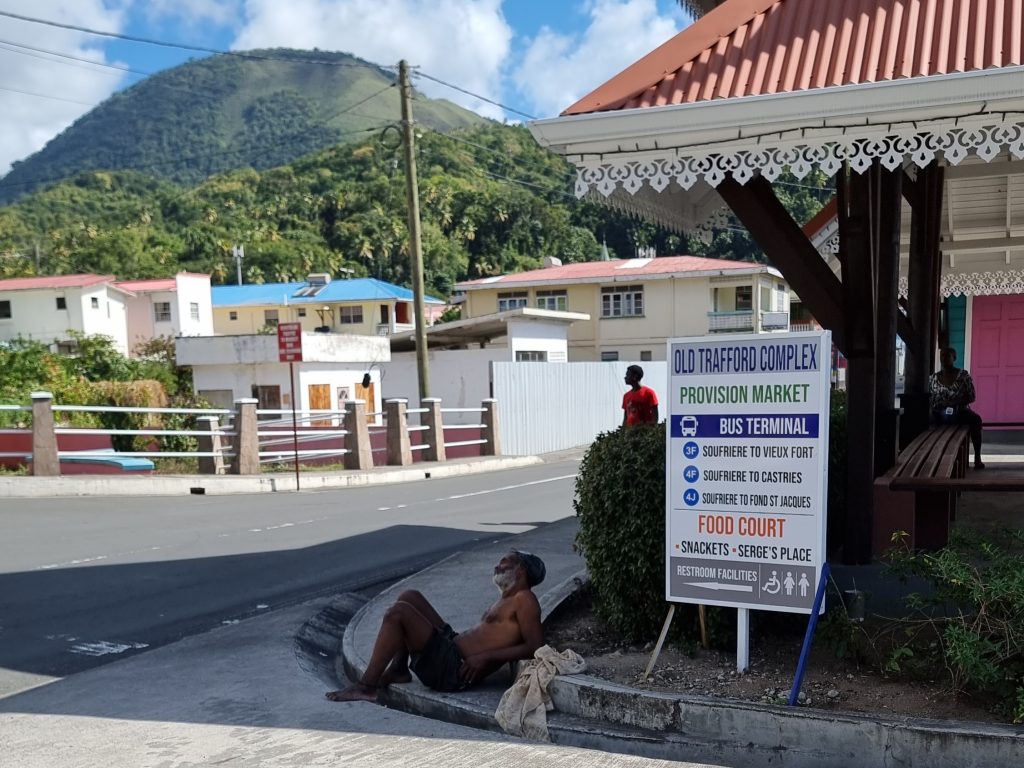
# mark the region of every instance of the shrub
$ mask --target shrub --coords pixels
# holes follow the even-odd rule
[[[576,543],[586,560],[594,594],[595,614],[628,642],[643,641],[657,636],[665,616],[665,429],[663,425],[622,429],[600,434],[584,456],[577,479],[574,508],[581,521]],[[673,623],[673,636],[696,637],[696,606],[682,606]],[[708,609],[708,625],[713,637],[724,623],[715,609]]]
[[[912,593],[906,597],[907,604],[915,613],[903,621],[906,640],[894,650],[906,657],[915,657],[932,672],[945,667],[954,693],[977,692],[995,697],[1003,710],[1017,722],[1024,720],[1024,551],[1024,535],[1018,530],[1002,530],[987,536],[968,531],[957,531],[946,548],[932,553],[913,551],[905,546],[892,550],[889,555],[891,569],[902,577],[913,575],[925,579],[933,590],[927,595]]]

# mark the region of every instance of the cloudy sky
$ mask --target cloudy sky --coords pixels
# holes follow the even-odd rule
[[[0,0],[0,12],[100,31],[221,50],[241,50],[274,46],[344,51],[379,64],[392,65],[403,57],[426,73],[535,117],[551,116],[679,31],[691,21],[672,0]],[[82,114],[114,92],[160,70],[201,55],[191,51],[108,38],[0,15],[0,176],[8,171],[11,163],[32,154]],[[429,95],[448,98],[490,117],[520,119],[519,115],[421,78],[415,84]]]

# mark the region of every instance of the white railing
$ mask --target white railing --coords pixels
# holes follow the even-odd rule
[[[32,452],[38,452],[38,462],[33,462],[33,474],[59,474],[59,464],[52,459],[171,458],[198,458],[200,473],[218,474],[229,466],[232,473],[257,474],[263,464],[300,463],[342,456],[345,466],[364,469],[373,466],[373,452],[387,451],[387,464],[408,465],[411,452],[427,451],[428,461],[443,459],[444,448],[486,444],[480,453],[493,456],[498,451],[496,402],[488,399],[481,408],[441,408],[438,400],[427,401],[431,407],[406,409],[403,401],[389,401],[387,410],[366,413],[362,401],[347,402],[345,411],[307,409],[293,413],[290,409],[258,409],[256,399],[238,399],[236,409],[192,408],[153,408],[125,406],[53,405],[50,393],[33,394],[33,406],[0,405],[0,412],[30,413],[41,407],[50,411],[43,423],[55,422],[54,429],[41,432],[31,428],[0,428],[0,434],[31,438],[31,450],[0,452],[0,458],[17,458],[19,465],[33,460]],[[58,438],[94,437],[103,446],[74,450],[58,450]],[[482,438],[470,440],[444,440],[445,430],[482,430]],[[480,424],[443,423],[446,414],[484,414]],[[77,426],[105,418],[108,425],[112,415],[132,416],[131,420],[104,427]],[[165,421],[168,415],[185,416],[192,428],[174,428]],[[167,442],[177,437],[198,441],[198,448],[186,450]],[[132,450],[114,450],[129,437]],[[366,438],[371,435],[385,446],[374,448]],[[409,424],[409,414],[419,415],[419,424]],[[400,414],[401,430],[394,431],[396,414]],[[418,444],[412,445],[411,437],[418,433]]]
[[[443,414],[448,413],[482,413],[486,410],[483,408],[470,408],[441,408],[442,418],[442,431],[447,430],[486,429],[487,425],[482,423],[478,424],[443,424]],[[466,446],[471,445],[482,445],[489,441],[485,438],[472,440],[452,441],[445,440],[444,445],[445,448]]]
[[[344,446],[345,437],[349,434],[348,430],[336,428],[335,422],[344,424],[345,411],[310,409],[293,412],[289,409],[258,409],[256,413],[258,421],[257,437],[259,462],[263,464],[275,464],[293,461],[296,456],[300,459],[323,459],[342,456],[349,452]],[[301,446],[333,438],[339,439],[341,447],[318,447],[296,448]]]
[[[224,438],[233,438],[236,432],[221,427],[211,430],[190,429],[73,427],[54,426],[54,435],[134,436],[145,437],[171,437],[175,436],[197,438],[202,436]],[[124,406],[61,405],[52,405],[54,415],[61,413],[89,413],[93,414],[114,413],[152,415],[164,415],[168,414],[189,415],[196,417],[216,417],[230,421],[233,417],[233,412],[227,409],[169,408]],[[70,457],[79,458],[106,458],[112,455],[128,458],[230,458],[233,454],[222,449],[218,451],[118,450],[112,454],[110,449],[100,448],[57,452],[58,458]]]
[[[787,312],[781,311],[762,311],[760,314],[762,330],[780,330],[789,328],[789,316]]]
[[[752,331],[754,327],[754,320],[753,311],[747,310],[745,311],[711,312],[707,313],[709,332],[738,331]]]

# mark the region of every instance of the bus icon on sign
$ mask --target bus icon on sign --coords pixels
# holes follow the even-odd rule
[[[692,416],[683,416],[680,421],[681,435],[683,437],[693,437],[697,435],[698,425],[698,421],[696,417]]]

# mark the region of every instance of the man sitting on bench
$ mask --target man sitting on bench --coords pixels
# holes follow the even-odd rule
[[[955,368],[957,354],[954,348],[946,347],[940,350],[940,370],[932,375],[930,381],[930,404],[933,418],[937,424],[959,424],[968,426],[974,450],[974,469],[983,469],[984,465],[981,459],[981,446],[982,418],[968,406],[976,399],[975,388],[971,376],[966,370]]]
[[[367,668],[360,681],[343,690],[326,693],[327,698],[333,701],[377,701],[379,690],[393,683],[411,682],[410,669],[426,686],[439,691],[461,691],[480,682],[506,662],[530,658],[543,643],[539,602],[531,589],[543,580],[546,571],[543,561],[533,554],[512,550],[494,568],[493,581],[502,595],[484,614],[478,625],[462,633],[455,633],[421,594],[412,590],[403,592],[385,614]]]

